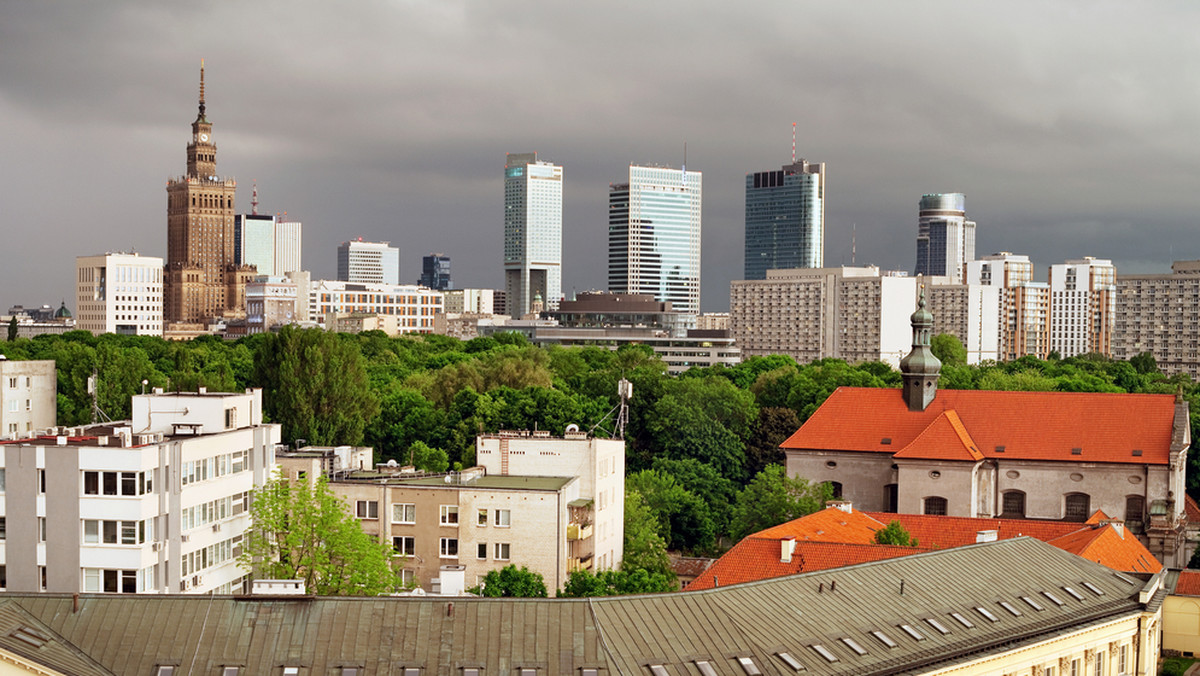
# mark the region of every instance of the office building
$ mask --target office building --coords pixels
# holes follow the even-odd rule
[[[1097,354],[1112,357],[1112,339],[1116,317],[1116,277],[1115,268],[1110,260],[1086,257],[1050,266],[1049,274],[1051,321],[1051,349],[1064,358],[1084,354]]]
[[[563,167],[537,158],[537,153],[510,153],[506,155],[504,193],[504,269],[507,298],[507,314],[517,318],[530,312],[538,296],[548,308],[556,306],[561,297]]]
[[[322,280],[311,283],[309,290],[309,315],[311,320],[325,324],[331,314],[344,315],[389,315],[397,317],[396,330],[402,333],[433,333],[434,315],[442,311],[443,303],[442,293],[425,287],[410,285],[367,284]]]
[[[60,307],[56,309],[49,305],[43,305],[38,308],[26,308],[20,305],[10,307],[6,315],[0,315],[0,323],[7,327],[15,317],[17,325],[17,338],[33,338],[39,335],[52,334],[62,334],[76,329],[76,322],[72,313],[66,306],[64,301],[60,301]]]
[[[255,334],[268,332],[274,327],[301,322],[297,315],[297,308],[299,304],[307,305],[307,295],[299,296],[296,282],[286,277],[260,275],[246,287],[246,299],[247,315],[246,320],[247,334]]]
[[[167,323],[199,326],[220,318],[244,316],[244,285],[254,274],[253,270],[236,265],[234,258],[235,242],[234,227],[236,180],[217,176],[215,143],[212,125],[206,118],[204,68],[202,64],[200,80],[199,113],[192,125],[192,138],[187,147],[187,170],[185,175],[170,179],[167,184],[168,202],[167,256],[163,295],[163,314]]]
[[[433,253],[423,257],[422,266],[422,274],[419,280],[419,285],[433,289],[443,291],[449,290],[452,286],[450,262],[450,258],[444,254],[438,253]]]
[[[1029,355],[1044,359],[1050,353],[1050,289],[1048,284],[1034,281],[1032,264],[1027,255],[1015,255],[1009,252],[1000,252],[966,263],[966,280],[968,284],[1000,289],[1000,310],[998,326],[1000,332],[998,360],[1013,360]]]
[[[542,317],[555,320],[563,327],[576,328],[644,328],[655,329],[674,337],[684,337],[695,324],[697,315],[676,311],[670,302],[661,302],[646,294],[634,294],[603,292],[581,292],[574,299],[562,301],[557,310],[543,312]]]
[[[254,266],[258,274],[277,277],[301,269],[302,223],[286,220],[286,216],[252,214],[235,215],[235,264]]]
[[[76,322],[77,329],[90,331],[94,334],[113,333],[124,335],[139,335],[162,336],[164,331],[164,271],[162,259],[133,253],[108,253],[98,255],[77,257]]]
[[[378,284],[394,286],[399,285],[399,248],[390,246],[388,242],[367,242],[360,239],[344,242],[339,246],[337,254],[337,280],[343,282],[370,284]]]
[[[608,290],[617,293],[649,294],[659,301],[672,303],[675,310],[692,314],[700,313],[702,173],[667,168],[630,165],[627,182],[611,184],[609,191],[609,235]]]
[[[1116,279],[1117,299],[1113,338],[1113,358],[1126,361],[1141,353],[1148,352],[1153,355],[1160,370],[1169,375],[1187,373],[1194,379],[1200,378],[1200,335],[1196,332],[1200,322],[1200,261],[1175,261],[1169,274],[1152,274],[1118,275]]]
[[[825,163],[808,163],[802,159],[777,171],[756,172],[746,176],[745,210],[745,243],[744,280],[764,280],[768,269],[823,268]]]
[[[494,301],[495,291],[491,289],[459,289],[444,291],[444,313],[494,314]]]
[[[801,363],[827,358],[845,359],[850,362],[881,361],[897,366],[909,347],[909,314],[916,308],[917,278],[883,273],[876,267],[840,267],[815,269],[769,270],[765,280],[739,280],[731,282],[730,323],[733,336],[745,356],[789,355]]]
[[[919,203],[919,214],[916,274],[927,276],[944,276],[949,278],[951,283],[962,283],[965,262],[975,260],[975,222],[967,219],[965,212],[965,198],[962,193],[924,194]]]
[[[0,353],[0,439],[17,439],[31,436],[36,432],[57,426],[57,374],[55,360],[9,360]]]
[[[280,425],[262,423],[262,390],[248,390],[243,394],[207,393],[203,389],[198,393],[161,393],[133,396],[131,420],[69,429],[59,428],[55,434],[0,443],[0,474],[6,486],[0,522],[6,525],[6,536],[0,544],[7,590],[20,592],[185,593],[239,593],[247,591],[245,571],[236,563],[250,519],[247,512],[251,493],[269,478],[275,466],[274,447],[280,440]]]

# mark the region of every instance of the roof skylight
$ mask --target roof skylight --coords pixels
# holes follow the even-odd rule
[[[1048,591],[1043,591],[1042,594],[1057,606],[1063,606],[1064,602],[1052,593]]]
[[[867,651],[853,639],[848,637],[845,637],[840,640],[847,646],[857,654],[861,656],[867,654]]]
[[[1095,594],[1099,596],[1104,595],[1104,592],[1093,584],[1089,582],[1083,582],[1082,584],[1090,591]]]
[[[926,618],[925,621],[927,623],[942,634],[945,635],[950,633],[949,629],[947,628],[935,618]]]
[[[799,661],[787,652],[778,652],[776,655],[795,671],[804,671],[807,669]]]
[[[881,631],[871,631],[870,633],[879,641],[889,648],[894,648],[898,646],[897,643]]]
[[[1031,597],[1027,596],[1021,596],[1022,600],[1025,602],[1036,611],[1040,611],[1044,610],[1043,606],[1042,606]]]
[[[810,647],[827,661],[831,663],[839,661],[837,657],[821,644],[812,644]]]
[[[991,622],[998,622],[999,618],[986,608],[980,607],[976,607],[975,610]]]
[[[953,611],[950,615],[966,628],[974,628],[974,625],[971,621],[961,614]]]
[[[1023,614],[1016,607],[1006,601],[999,601],[998,604],[1007,611],[1014,616],[1020,616]]]
[[[911,626],[907,624],[902,624],[897,626],[915,640],[920,641],[925,640],[923,635],[921,634]]]
[[[1071,587],[1063,586],[1062,589],[1078,601],[1083,602],[1084,600],[1083,596],[1081,595],[1072,588]]]
[[[660,664],[652,664],[647,666],[653,675],[654,676],[668,676],[668,672],[664,666]]]
[[[695,663],[702,676],[717,676],[716,672],[712,665],[707,660],[697,660]]]
[[[747,675],[748,676],[761,676],[761,672],[751,657],[738,657],[737,660]]]

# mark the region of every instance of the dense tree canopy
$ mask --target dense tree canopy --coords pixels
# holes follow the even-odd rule
[[[524,565],[518,569],[515,565],[508,565],[498,571],[494,570],[488,572],[481,583],[478,594],[485,597],[517,597],[526,598],[547,596],[547,589],[542,575],[528,570]]]

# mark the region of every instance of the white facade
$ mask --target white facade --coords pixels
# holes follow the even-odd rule
[[[1116,315],[1116,277],[1115,268],[1110,260],[1087,257],[1050,266],[1049,276],[1050,292],[1050,348],[1064,357],[1095,353],[1112,356],[1112,338]]]
[[[590,514],[585,520],[592,530],[578,530],[572,546],[575,559],[582,559],[581,553],[594,557],[593,570],[618,570],[623,558],[625,478],[625,445],[623,440],[590,438],[585,434],[568,432],[561,438],[502,432],[496,435],[477,436],[476,464],[484,468],[489,475],[512,476],[579,477],[580,499],[591,502]]]
[[[286,216],[251,214],[235,215],[235,264],[253,265],[261,275],[278,276],[301,269],[302,223],[284,220]]]
[[[247,334],[254,334],[266,332],[276,325],[296,323],[301,320],[297,317],[298,293],[297,283],[286,277],[261,275],[246,285]],[[302,304],[307,306],[307,297],[303,298]]]
[[[608,290],[615,293],[650,294],[659,302],[671,302],[676,311],[696,314],[700,313],[702,172],[671,168],[630,165],[627,183],[611,184],[609,192],[609,225]]]
[[[1000,292],[998,329],[1000,333],[998,360],[1013,360],[1029,354],[1044,359],[1050,352],[1050,289],[1046,283],[1034,282],[1032,264],[1027,255],[1015,255],[1009,252],[1000,252],[966,263],[966,283],[998,288]]]
[[[321,280],[312,283],[309,288],[309,316],[319,322],[324,322],[327,314],[338,313],[390,315],[397,316],[397,331],[410,333],[432,333],[434,329],[434,316],[443,310],[443,292],[415,285],[368,284]]]
[[[77,257],[77,286],[76,325],[78,329],[90,331],[94,334],[108,333],[163,336],[163,259],[138,254],[108,253],[100,255]]]
[[[459,289],[444,291],[444,313],[451,313],[492,314],[494,310],[494,290],[490,289]]]
[[[399,248],[390,246],[388,242],[366,242],[359,239],[345,242],[338,247],[337,258],[337,273],[339,281],[355,283],[394,285],[399,285]]]
[[[36,431],[44,430],[57,424],[57,376],[55,360],[37,360],[17,361],[7,360],[0,354],[0,439],[17,439],[30,436]]]
[[[531,311],[535,298],[540,297],[545,307],[554,309],[561,297],[563,166],[537,159],[537,153],[506,154],[505,178],[504,253],[505,289],[507,293],[507,313],[516,319]]]
[[[250,493],[267,480],[275,466],[274,449],[280,438],[280,426],[262,423],[262,390],[248,390],[245,394],[188,393],[133,396],[131,420],[68,430],[59,428],[60,434],[0,444],[1,480],[6,536],[0,547],[8,591],[156,593],[241,593],[246,575],[236,562],[249,521],[248,510]]]
[[[1001,335],[1000,331],[1001,291],[1000,287],[977,284],[953,284],[939,283],[946,278],[930,278],[926,289],[929,309],[934,319],[933,335],[950,334],[958,338],[966,350],[968,364],[976,365],[986,361],[999,360]]]

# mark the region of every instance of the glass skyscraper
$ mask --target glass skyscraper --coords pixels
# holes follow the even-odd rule
[[[422,266],[422,273],[419,279],[419,285],[438,290],[447,290],[451,288],[451,277],[450,258],[444,254],[438,253],[433,253],[423,257]]]
[[[965,263],[975,260],[975,237],[976,223],[965,217],[965,197],[962,193],[924,194],[920,201],[917,246],[916,274],[928,276],[945,276],[955,285],[963,282]]]
[[[546,309],[556,308],[561,297],[562,221],[562,189],[563,167],[537,159],[536,153],[506,154],[505,179],[504,253],[505,286],[508,314],[518,318],[530,310],[535,299],[540,297]]]
[[[745,245],[744,278],[748,280],[764,280],[769,269],[823,268],[825,163],[810,163],[802,159],[779,170],[747,174],[745,200]]]
[[[702,173],[694,171],[630,165],[628,183],[610,184],[608,288],[610,292],[649,294],[661,302],[672,302],[674,310],[695,314],[700,313],[701,213]]]

